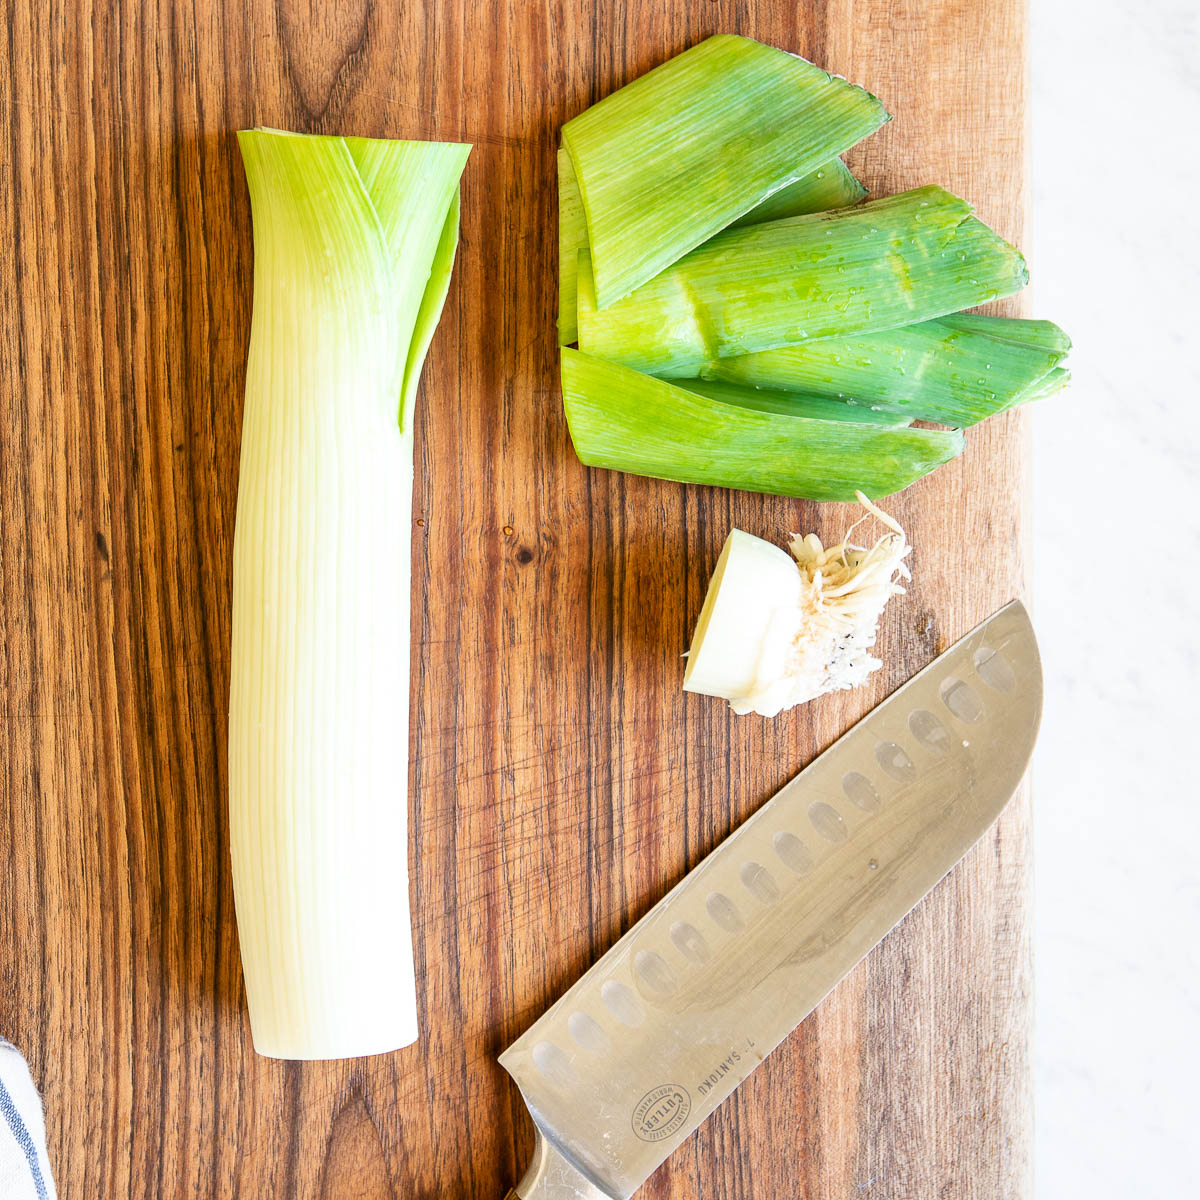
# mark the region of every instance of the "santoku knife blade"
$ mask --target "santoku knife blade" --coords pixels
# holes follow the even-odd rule
[[[535,1160],[513,1194],[523,1200],[620,1200],[631,1195],[896,923],[946,874],[997,818],[1024,775],[1039,725],[1042,695],[1040,659],[1025,607],[1013,601],[930,664],[809,765],[687,875],[499,1058],[519,1086],[538,1131]]]

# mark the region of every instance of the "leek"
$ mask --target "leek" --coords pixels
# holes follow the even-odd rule
[[[623,297],[782,188],[811,173],[877,129],[890,118],[876,97],[796,56],[745,38],[721,34],[698,44],[612,94],[565,124],[562,135],[580,190],[594,263],[597,305],[602,308]]]
[[[840,158],[834,158],[816,170],[774,193],[728,227],[733,228],[852,206],[866,198],[867,190]]]
[[[454,192],[441,234],[436,245],[428,282],[423,293],[408,352],[402,385],[401,402],[401,413],[412,412],[415,405],[417,389],[426,357],[442,313],[449,288],[459,237],[460,197],[457,187]]]
[[[469,146],[306,136],[257,129],[238,134],[250,193],[255,245],[253,323],[249,349],[234,550],[229,752],[230,837],[238,927],[254,1046],[261,1054],[290,1058],[328,1058],[389,1051],[417,1037],[407,878],[407,818],[411,507],[413,482],[413,405],[420,368],[446,292],[457,236],[457,188]]]
[[[717,401],[766,412],[890,428],[903,428],[912,423],[908,417],[876,407],[854,405],[842,400],[825,396],[750,386],[710,379],[679,379],[670,381],[675,385]]]
[[[1064,356],[1071,348],[1071,340],[1062,328],[1052,321],[1010,318],[999,318],[969,313],[957,313],[940,318],[944,325],[967,332],[986,334],[990,336],[1058,352]]]
[[[587,230],[582,201],[569,154],[560,146],[557,157],[559,209],[558,238],[559,304],[557,324],[560,346],[575,342],[578,336],[576,316],[577,270],[579,250],[587,248]]]
[[[1050,398],[1058,393],[1070,382],[1071,374],[1069,370],[1062,368],[1055,368],[1025,391],[1016,396],[1006,408],[1010,408]]]
[[[791,556],[771,543],[737,529],[730,531],[714,571],[692,640],[683,685],[685,690],[727,699],[736,714],[755,712],[768,717],[828,692],[860,686],[882,663],[871,654],[879,620],[890,597],[904,592],[902,582],[910,577],[904,559],[911,553],[902,527],[859,494],[857,498],[886,530],[869,548],[849,542],[853,529],[828,549],[815,534],[790,539]]]
[[[840,159],[834,159],[776,192],[732,224],[737,227],[798,215],[813,213],[856,204],[866,196],[866,190]],[[576,312],[578,255],[580,250],[588,248],[587,227],[582,200],[569,153],[560,146],[557,159],[559,196],[559,304],[558,321],[559,343],[566,346],[578,339]]]
[[[1051,322],[1013,321],[996,317],[975,316],[968,320],[946,318],[855,337],[832,337],[748,355],[716,360],[705,369],[710,377],[740,385],[803,393],[808,397],[822,396],[894,414],[957,426],[968,426],[1018,402],[1055,370],[1066,351],[1042,347],[1061,344],[1065,337]]]
[[[720,233],[620,302],[598,308],[590,253],[579,253],[578,304],[579,348],[586,353],[664,377],[702,377],[719,358],[753,353],[812,339],[880,331],[930,319],[1017,292],[1029,278],[1021,254],[972,216],[969,204],[938,187],[924,187],[848,209],[786,219]]]
[[[576,454],[585,464],[666,479],[821,500],[852,500],[859,489],[875,498],[898,491],[959,453],[964,443],[959,431],[898,428],[798,416],[722,401],[568,348],[561,349],[563,402]]]

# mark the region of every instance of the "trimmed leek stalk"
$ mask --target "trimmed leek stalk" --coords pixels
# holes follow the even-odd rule
[[[964,442],[959,431],[892,428],[790,415],[724,402],[565,347],[561,352],[564,407],[576,452],[584,464],[666,479],[821,500],[853,500],[858,489],[876,498],[899,490],[960,453]]]
[[[258,130],[239,134],[251,200],[255,243],[253,323],[248,360],[234,554],[229,753],[230,837],[240,944],[254,1044],[260,1054],[290,1058],[329,1058],[389,1051],[417,1037],[407,877],[407,818],[411,512],[413,480],[412,403],[423,357],[446,292],[457,236],[457,191],[469,146],[317,137]]]
[[[840,159],[835,158],[769,197],[733,224],[737,227],[854,205],[866,197],[867,191]],[[572,343],[578,339],[576,314],[578,251],[588,249],[587,228],[582,201],[569,153],[561,146],[558,153],[559,219],[559,302],[558,325],[560,346]]]
[[[904,560],[910,551],[902,527],[859,494],[858,498],[887,530],[870,548],[851,545],[849,531],[837,545],[826,548],[815,534],[790,539],[791,556],[772,544],[735,528],[729,533],[711,580],[691,644],[683,684],[684,690],[728,699],[735,713],[757,713],[769,717],[828,692],[860,686],[882,663],[870,654],[884,608],[893,595],[904,593],[902,582],[910,577]]]
[[[969,204],[938,187],[924,187],[852,208],[771,222],[719,234],[627,297],[606,308],[598,308],[589,253],[580,251],[578,290],[579,347],[584,352],[663,377],[702,377],[719,358],[759,352],[812,339],[881,331],[926,320],[1020,291],[1028,279],[1023,257],[972,215]]]
[[[1056,369],[1065,352],[1017,340],[1026,334],[1048,343],[1066,339],[1050,322],[1010,321],[1004,318],[976,316],[964,325],[949,317],[858,337],[832,337],[744,356],[720,359],[705,368],[710,377],[736,384],[825,397],[909,417],[958,426],[969,426],[1014,404]],[[1051,326],[1033,332],[1023,326]]]
[[[812,172],[871,133],[890,118],[876,97],[796,56],[743,37],[719,34],[693,47],[613,93],[565,124],[562,134],[580,188],[595,271],[597,304],[602,308],[622,298],[777,191]]]

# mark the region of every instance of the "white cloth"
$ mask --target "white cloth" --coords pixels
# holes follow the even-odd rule
[[[0,1037],[0,1200],[55,1200],[56,1194],[47,1157],[42,1103],[23,1056],[12,1044]]]

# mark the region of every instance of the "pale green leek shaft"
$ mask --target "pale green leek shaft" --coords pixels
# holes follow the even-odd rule
[[[251,200],[255,244],[253,321],[248,359],[234,550],[229,746],[230,841],[240,944],[254,1046],[264,1055],[289,1058],[345,1057],[394,1049],[417,1037],[407,878],[407,816],[411,510],[413,482],[412,402],[419,370],[445,292],[456,235],[458,182],[469,146],[315,137],[255,129],[239,135]]]

